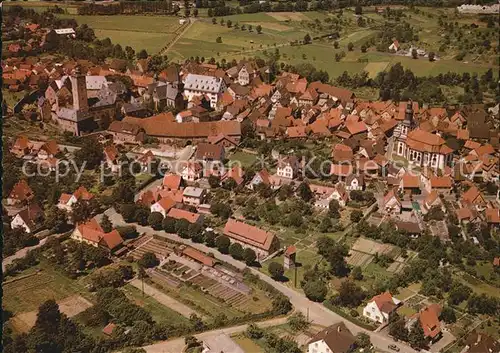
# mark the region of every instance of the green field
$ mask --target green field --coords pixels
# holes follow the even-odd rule
[[[113,44],[119,44],[123,47],[130,46],[137,51],[144,49],[151,54],[157,53],[169,42],[174,38],[176,32],[181,29],[178,18],[171,16],[148,16],[136,15],[132,16],[124,15],[102,16],[84,16],[60,15],[61,18],[74,18],[78,24],[85,24],[94,29],[96,35],[99,39],[110,38]]]

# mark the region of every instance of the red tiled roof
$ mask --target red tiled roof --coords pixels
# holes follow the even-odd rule
[[[261,229],[233,219],[228,219],[223,231],[224,235],[250,245],[255,246],[264,250],[268,251],[271,247],[274,238],[274,234]]]
[[[165,187],[170,190],[178,190],[180,187],[182,179],[181,176],[174,174],[168,174],[164,176],[162,183],[163,187]]]
[[[407,173],[403,175],[402,180],[402,184],[403,188],[419,188],[420,186],[419,177],[416,175],[412,175],[408,173]]]
[[[199,220],[200,216],[200,214],[194,213],[184,210],[176,208],[171,208],[167,215],[169,217],[177,219],[185,219],[189,222],[191,223],[195,223]]]
[[[380,294],[373,297],[369,302],[374,301],[378,308],[383,312],[384,312],[388,314],[394,310],[397,306],[394,302],[392,296],[390,292],[386,291],[386,292]]]
[[[9,198],[14,199],[20,201],[24,201],[31,200],[34,196],[32,189],[29,186],[26,180],[23,179],[21,180],[15,184],[9,195]]]
[[[176,202],[170,198],[168,197],[162,197],[157,203],[164,209],[162,210],[168,211],[172,209],[176,204]]]
[[[425,337],[435,338],[441,331],[439,316],[441,312],[441,308],[438,304],[433,304],[423,309],[419,314],[419,320],[424,332]]]
[[[435,176],[430,178],[431,187],[434,188],[451,188],[453,184],[453,182],[452,178],[448,176],[444,176],[440,177]]]
[[[212,267],[215,265],[215,260],[211,257],[210,257],[203,253],[191,247],[186,247],[182,252],[182,254],[190,258],[207,266]]]

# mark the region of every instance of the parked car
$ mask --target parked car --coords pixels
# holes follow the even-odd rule
[[[397,352],[401,351],[400,350],[400,348],[394,344],[390,344],[388,347],[388,348]]]

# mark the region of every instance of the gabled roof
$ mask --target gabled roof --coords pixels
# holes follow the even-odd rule
[[[195,223],[200,219],[201,215],[197,213],[193,213],[188,211],[176,208],[171,208],[167,215],[169,217],[177,219],[185,219],[189,222],[191,223]]]
[[[379,309],[381,311],[388,314],[395,310],[397,307],[397,303],[396,305],[395,301],[390,292],[386,291],[386,292],[380,294],[373,297],[370,301],[371,302],[375,302],[376,305]]]
[[[430,178],[431,187],[434,188],[451,188],[453,185],[453,181],[451,177],[447,176],[437,177],[439,176],[435,176]]]
[[[265,250],[269,250],[275,237],[273,233],[269,232],[242,222],[232,219],[228,219],[223,231],[224,235],[242,242],[259,248]]]
[[[215,259],[206,255],[206,254],[195,249],[191,247],[186,247],[182,252],[183,255],[188,257],[207,266],[212,267],[215,265]]]
[[[170,190],[178,190],[180,187],[182,181],[182,177],[180,175],[172,174],[166,174],[163,179],[162,184],[163,187],[165,187]]]
[[[441,331],[441,327],[440,323],[439,316],[441,312],[441,308],[438,304],[433,304],[420,311],[419,316],[419,320],[424,332],[425,337],[435,338]]]
[[[307,344],[309,345],[316,342],[324,341],[332,353],[346,353],[350,352],[355,344],[356,340],[355,336],[349,331],[343,322],[339,322],[326,328],[315,335],[311,339]]]
[[[9,198],[14,199],[20,201],[26,201],[32,199],[34,196],[32,189],[29,186],[26,180],[22,179],[15,184],[9,195]]]

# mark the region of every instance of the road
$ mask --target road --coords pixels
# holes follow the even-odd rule
[[[174,299],[153,287],[147,284],[136,278],[131,281],[130,280],[130,284],[135,287],[142,291],[144,288],[144,293],[149,296],[153,298],[162,304],[171,309],[177,312],[187,318],[189,318],[191,314],[195,314],[200,317],[204,316],[187,306]]]
[[[148,353],[177,353],[182,352],[185,345],[184,342],[184,338],[179,338],[171,340],[160,342],[155,344],[143,347]],[[224,333],[227,335],[231,335],[237,333],[244,332],[248,325],[245,325],[236,326],[210,331],[205,332],[195,335],[194,336],[200,340],[206,339],[206,338],[219,335]],[[286,323],[286,318],[277,318],[258,323],[258,326],[262,328],[274,326],[279,325]]]
[[[178,34],[176,36],[167,46],[160,51],[160,55],[166,55],[167,53],[170,49],[189,29],[196,20],[195,18],[191,18],[190,20],[189,18],[189,24]]]
[[[63,233],[61,234],[54,234],[47,237],[43,239],[36,245],[30,247],[26,247],[17,251],[16,253],[3,259],[2,264],[2,270],[5,271],[6,266],[12,263],[14,260],[26,257],[27,253],[31,250],[33,250],[42,246],[46,243],[49,238],[54,237],[59,237],[67,233]]]
[[[360,332],[366,332],[371,338],[372,344],[378,348],[386,351],[389,344],[395,344],[400,348],[400,352],[409,353],[416,353],[416,351],[404,344],[394,342],[392,339],[379,333],[369,331],[354,324],[335,313],[329,310],[321,304],[313,302],[308,299],[302,294],[272,279],[266,275],[253,268],[250,268],[251,272],[256,275],[262,280],[270,284],[275,288],[288,297],[295,308],[301,311],[308,316],[311,322],[319,325],[328,326],[340,321],[344,322],[354,335]],[[232,258],[231,256],[220,253],[217,249],[207,247],[206,245],[192,242],[188,239],[184,239],[175,234],[167,233],[163,231],[155,231],[148,227],[141,226],[136,224],[137,229],[139,233],[145,233],[149,235],[156,234],[181,243],[188,245],[206,253],[210,252],[214,254],[215,258],[228,263],[240,269],[247,268],[245,264]],[[121,216],[114,209],[110,209],[105,212],[115,226],[120,226],[126,224]],[[164,352],[160,350],[150,352]]]

